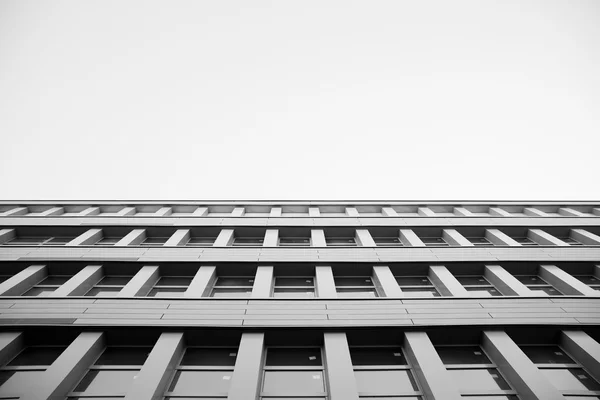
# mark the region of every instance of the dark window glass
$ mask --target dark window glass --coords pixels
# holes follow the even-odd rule
[[[215,240],[215,238],[201,237],[192,237],[186,244],[186,246],[209,246],[213,244]]]
[[[367,297],[379,297],[375,289],[363,288],[365,289],[355,288],[340,288],[342,289],[337,289],[337,293],[338,297],[344,298]]]
[[[65,348],[66,347],[52,347],[41,346],[37,347],[27,347],[15,357],[12,361],[7,364],[9,366],[45,366],[50,365],[61,355]]]
[[[67,282],[71,277],[72,276],[64,276],[52,275],[47,277],[42,281],[37,285],[61,285]]]
[[[443,238],[431,237],[423,237],[425,238],[421,238],[422,242],[427,246],[449,246],[449,245]]]
[[[188,289],[184,288],[154,288],[148,293],[147,297],[182,297],[185,292]]]
[[[120,285],[124,286],[125,285],[130,281],[131,277],[132,276],[104,276],[97,285]]]
[[[297,297],[314,298],[314,289],[307,288],[305,289],[283,288],[275,288],[274,290],[273,297],[278,298],[292,298]]]
[[[506,390],[512,390],[508,384],[500,375],[496,369],[491,368],[489,369],[451,369],[447,371],[451,378],[458,386],[461,391],[475,391]]]
[[[110,390],[110,392],[117,394],[127,392],[133,382],[134,378],[140,372],[136,370],[90,370],[77,386],[74,391],[78,392],[101,393]]]
[[[310,246],[310,238],[294,237],[281,237],[279,240],[279,245],[282,246]]]
[[[327,245],[336,246],[355,246],[356,242],[354,238],[326,238],[326,243]]]
[[[144,241],[140,244],[147,246],[162,246],[168,239],[168,237],[148,237],[144,239]]]
[[[340,277],[335,277],[334,280],[336,286],[373,286],[372,279],[367,277],[361,278],[363,277],[346,277],[348,278]]]
[[[490,285],[490,283],[482,276],[455,276],[458,281],[463,285]]]
[[[563,294],[556,289],[552,287],[534,287],[536,286],[528,288],[533,291],[538,291],[543,292],[549,295],[559,295]]]
[[[434,288],[401,288],[402,292],[406,294],[407,297],[440,297],[440,295],[438,291]]]
[[[236,359],[238,350],[235,348],[200,348],[188,347],[180,364],[180,365],[185,366],[195,365],[198,366],[234,366]]]
[[[530,358],[533,363],[540,364],[570,364],[575,362],[559,347],[552,345],[547,346],[521,346],[522,351]]]
[[[402,246],[403,244],[398,237],[374,237],[373,239],[378,246]]]
[[[267,392],[293,394],[304,394],[323,393],[325,390],[322,371],[277,371],[269,370],[264,372],[264,378],[263,391]]]
[[[105,287],[95,287],[89,290],[85,295],[85,296],[96,297],[116,297],[118,294],[122,289],[123,288]]]
[[[403,277],[397,276],[396,280],[400,286],[432,286],[432,284],[428,277],[424,276],[417,276]]]
[[[216,282],[214,286],[253,286],[254,282],[254,278],[237,278],[219,277]]]
[[[527,285],[547,285],[547,283],[537,275],[515,275],[514,277],[519,281],[524,284]]]
[[[573,277],[574,277],[583,283],[590,285],[596,285],[600,284],[600,279],[594,276],[590,275],[573,275]]]
[[[314,279],[310,277],[304,278],[281,278],[277,277],[275,283],[276,286],[313,286],[314,284]]]
[[[214,288],[211,294],[212,297],[246,297],[253,292],[251,288],[228,289],[226,288]]]
[[[491,362],[479,346],[438,346],[436,349],[441,359],[445,365],[460,364],[491,364]]]
[[[212,371],[190,370],[184,370],[182,371],[177,371],[171,384],[169,390],[176,393],[191,393],[200,395],[205,394],[226,394],[230,387],[233,371]]]
[[[400,348],[387,348],[383,347],[379,348],[350,347],[350,353],[353,366],[378,365],[406,365],[406,361]]]
[[[95,365],[143,365],[152,349],[151,347],[107,347],[99,358],[95,363]]]
[[[57,288],[38,287],[34,287],[28,291],[23,294],[23,296],[36,296],[43,297],[51,295],[56,289]]]
[[[156,286],[189,286],[192,280],[192,277],[161,277],[157,283],[156,282]]]
[[[559,390],[594,390],[592,391],[600,390],[600,384],[581,368],[557,369],[551,368],[553,369],[540,369],[540,370],[552,384]]]
[[[262,246],[264,238],[235,238],[233,244],[235,246]]]
[[[417,391],[418,388],[410,372],[406,370],[355,370],[354,372],[359,393],[380,394],[390,394]]]
[[[320,348],[269,348],[267,352],[266,366],[320,366],[322,365]]]

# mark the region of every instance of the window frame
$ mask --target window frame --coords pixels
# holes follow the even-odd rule
[[[314,276],[274,276],[274,281],[270,296],[270,297],[275,298],[279,298],[283,299],[288,298],[317,298],[316,289],[316,280]],[[312,279],[312,284],[302,285],[296,286],[282,285],[278,285],[278,279],[282,278],[308,279]],[[277,290],[281,290],[290,289],[292,290],[288,292],[279,292],[282,293],[292,293],[299,292],[303,289],[307,295],[303,296],[276,296]],[[308,292],[312,294],[312,296],[308,296]]]

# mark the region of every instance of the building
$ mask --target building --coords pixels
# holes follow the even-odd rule
[[[0,204],[0,399],[175,400],[208,399],[451,400],[600,399],[600,202],[507,202],[307,201],[57,202],[4,202]]]

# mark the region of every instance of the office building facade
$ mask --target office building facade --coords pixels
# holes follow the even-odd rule
[[[108,399],[353,400],[517,400],[600,400],[600,202],[227,201],[133,202],[102,201],[86,202],[0,201],[0,400],[104,400]]]

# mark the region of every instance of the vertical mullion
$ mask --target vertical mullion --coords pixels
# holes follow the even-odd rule
[[[324,332],[324,343],[326,374],[327,374],[330,394],[329,400],[358,400],[358,392],[348,344],[346,334],[342,332]]]
[[[254,332],[245,332],[242,335],[233,373],[231,385],[227,399],[230,400],[242,400],[255,399],[260,391],[262,370],[264,351],[264,333]]]

